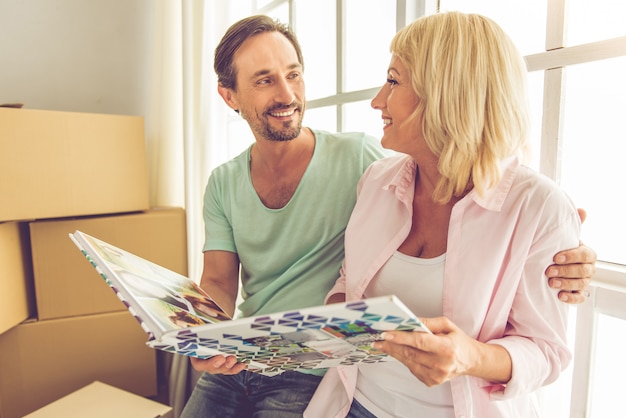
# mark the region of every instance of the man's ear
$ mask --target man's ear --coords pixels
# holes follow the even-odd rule
[[[239,106],[237,102],[236,98],[231,89],[224,87],[223,86],[218,84],[218,92],[223,99],[227,105],[237,112],[239,112]]]
[[[587,214],[585,209],[579,208],[577,210],[582,224],[583,222],[584,224],[585,219],[586,221]]]

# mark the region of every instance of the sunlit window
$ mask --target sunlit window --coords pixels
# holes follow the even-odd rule
[[[376,111],[371,108],[370,100],[365,100],[344,105],[344,131],[350,131],[365,132],[376,137],[381,137],[382,134],[383,124],[380,111]]]
[[[337,91],[337,56],[336,7],[336,0],[318,0],[314,1],[300,1],[295,4],[295,19],[294,26],[303,51],[305,67],[305,76],[307,99],[311,100],[334,95]]]
[[[583,229],[584,240],[592,244],[601,260],[626,264],[626,225],[624,197],[621,190],[626,179],[626,166],[623,161],[626,154],[626,127],[623,122],[626,111],[626,80],[623,76],[626,72],[626,57],[570,66],[567,70],[564,113],[564,137],[561,184],[572,197],[578,206],[586,208],[590,216]]]
[[[626,36],[626,6],[624,0],[568,0],[568,25],[567,46],[583,44],[604,39]]]
[[[306,110],[303,124],[310,127],[331,132],[336,132],[337,120],[336,115],[337,113],[336,106],[327,106]]]
[[[597,340],[595,345],[596,349],[593,358],[593,365],[591,379],[591,413],[590,418],[606,418],[623,416],[623,400],[624,392],[623,387],[615,384],[617,377],[626,375],[626,364],[623,360],[626,330],[626,321],[612,316],[600,314],[598,318]]]
[[[466,13],[477,13],[489,17],[499,24],[507,33],[516,45],[522,55],[527,55],[545,50],[546,34],[547,1],[543,0],[528,0],[524,1],[508,0],[440,0],[440,11],[460,11]]]
[[[347,0],[345,11],[345,24],[343,31],[345,38],[345,58],[344,86],[343,91],[352,91],[365,89],[381,85],[384,83],[389,62],[389,45],[396,31],[396,16],[395,1],[375,0]]]

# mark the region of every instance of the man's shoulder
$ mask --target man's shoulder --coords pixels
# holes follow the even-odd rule
[[[315,135],[317,141],[331,147],[349,149],[368,149],[383,150],[379,140],[373,136],[363,132],[330,132],[322,130],[311,129]]]
[[[227,190],[232,187],[236,187],[237,183],[243,179],[248,178],[247,174],[249,155],[247,148],[239,155],[231,159],[220,164],[212,170],[209,176],[207,184],[207,188],[216,190],[218,189]]]
[[[372,141],[376,141],[376,139],[372,136],[363,132],[331,132],[323,130],[311,129],[315,135],[316,139],[328,142],[334,142],[345,143],[347,142],[360,143]]]
[[[236,156],[220,164],[213,169],[212,173],[220,173],[236,171],[246,169],[248,165],[249,155],[249,148],[246,149]]]

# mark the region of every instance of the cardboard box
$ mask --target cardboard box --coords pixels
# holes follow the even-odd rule
[[[0,208],[0,221],[37,219],[139,211],[149,209],[149,192],[147,160],[143,118],[136,116],[94,114],[24,109],[0,108],[0,194],[2,201]]]
[[[4,332],[25,320],[34,313],[34,296],[32,270],[30,259],[30,250],[28,228],[26,223],[9,222],[0,224],[0,335]]]
[[[17,418],[31,412],[96,380],[112,385],[142,396],[155,396],[157,392],[155,351],[145,345],[148,336],[128,311],[105,314],[23,323],[0,335],[0,417],[5,418]]]
[[[127,309],[69,238],[69,233],[79,230],[94,236],[181,274],[187,275],[187,252],[185,210],[178,208],[162,208],[133,214],[38,221],[30,222],[30,228],[37,314],[40,320],[125,310]]]
[[[162,404],[133,394],[103,383],[96,381],[26,416],[25,418],[151,418],[173,418],[173,412],[171,407]]]

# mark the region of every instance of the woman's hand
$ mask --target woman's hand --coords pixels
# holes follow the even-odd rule
[[[384,341],[375,343],[374,347],[387,353],[403,363],[416,377],[429,387],[440,384],[460,375],[470,375],[483,378],[492,382],[504,383],[510,380],[512,367],[509,354],[502,346],[482,343],[467,335],[446,317],[422,318],[423,323],[434,333],[398,331],[385,332],[383,335]]]
[[[237,374],[246,369],[246,365],[243,363],[238,363],[235,356],[224,356],[219,355],[206,359],[202,359],[191,357],[190,360],[194,370],[206,372],[210,374],[217,374],[232,375]]]

